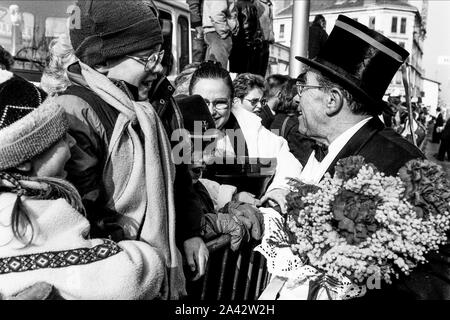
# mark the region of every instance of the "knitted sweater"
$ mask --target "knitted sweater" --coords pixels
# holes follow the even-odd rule
[[[152,299],[159,295],[165,274],[164,262],[160,253],[153,247],[143,242],[133,241],[122,241],[117,243],[104,239],[88,239],[89,227],[88,221],[64,200],[25,200],[24,204],[34,225],[34,237],[32,245],[26,247],[13,236],[11,226],[12,209],[16,199],[16,194],[4,193],[0,195],[0,296],[10,296],[40,281],[52,284],[64,299],[83,299],[87,300],[108,299]]]

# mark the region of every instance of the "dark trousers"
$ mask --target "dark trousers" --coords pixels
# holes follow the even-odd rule
[[[202,62],[205,60],[206,50],[206,45],[204,39],[205,38],[197,38],[196,36],[196,32],[192,32],[192,62]]]
[[[442,161],[449,160],[450,158],[450,137],[442,137],[441,140],[441,142],[438,153],[438,160]],[[446,157],[447,154],[447,159]]]

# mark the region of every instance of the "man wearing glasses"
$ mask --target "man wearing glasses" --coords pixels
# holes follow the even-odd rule
[[[99,237],[111,237],[116,240],[134,239],[146,242],[158,249],[167,264],[160,298],[175,299],[186,293],[180,253],[175,244],[175,220],[173,188],[175,174],[171,156],[170,143],[163,124],[154,108],[149,103],[149,92],[163,69],[161,63],[164,53],[161,49],[163,41],[162,33],[155,8],[151,1],[124,1],[78,0],[77,5],[81,11],[81,29],[70,29],[70,39],[78,61],[68,67],[68,75],[73,84],[57,100],[66,110],[70,124],[70,134],[77,140],[77,145],[71,150],[72,156],[67,165],[68,179],[75,185],[82,197],[91,226],[91,233]]]
[[[299,132],[326,146],[327,150],[319,148],[312,152],[299,179],[306,183],[318,184],[326,173],[334,174],[334,168],[338,160],[354,155],[362,155],[366,162],[374,164],[379,170],[389,175],[396,175],[398,171],[408,160],[425,157],[420,150],[389,128],[385,128],[378,116],[386,106],[382,98],[392,78],[409,54],[405,50],[382,35],[341,14],[323,49],[316,58],[312,60],[302,57],[295,57],[308,67],[299,77],[297,83],[299,102]],[[267,198],[283,198],[283,190],[274,190]]]

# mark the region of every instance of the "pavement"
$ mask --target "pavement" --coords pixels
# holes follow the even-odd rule
[[[427,159],[440,165],[444,168],[447,174],[447,178],[449,178],[450,180],[450,161],[440,161],[435,158],[434,155],[438,153],[439,146],[440,144],[431,142],[431,136],[429,135],[422,150],[423,150],[424,148]]]

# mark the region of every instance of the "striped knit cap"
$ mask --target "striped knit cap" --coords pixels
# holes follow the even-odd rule
[[[46,96],[45,92],[35,86],[31,83],[7,71],[0,70],[0,170],[4,170],[15,167],[20,164],[35,157],[45,151],[64,136],[68,129],[68,122],[62,108],[51,99],[45,100]]]

